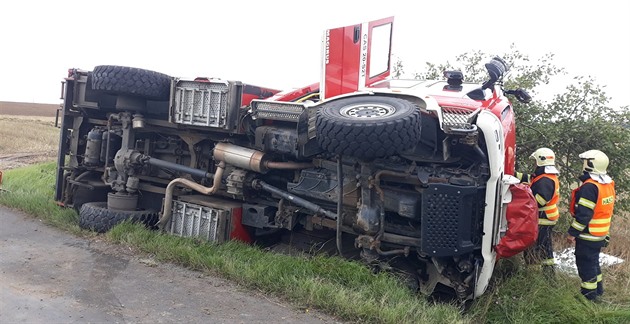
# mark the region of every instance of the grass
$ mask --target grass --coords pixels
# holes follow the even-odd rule
[[[48,162],[10,170],[3,173],[3,178],[2,189],[7,191],[0,191],[0,204],[13,208],[18,209],[41,219],[47,223],[70,231],[76,234],[82,232],[78,225],[78,216],[74,210],[61,208],[55,204],[53,197],[54,189],[56,164],[53,162]]]
[[[517,259],[515,260],[502,260],[494,279],[494,288],[491,294],[484,296],[476,302],[470,315],[485,318],[487,323],[630,323],[630,309],[628,305],[619,304],[607,295],[605,303],[595,304],[585,299],[578,293],[579,279],[562,273],[557,273],[553,280],[539,270],[526,267]]]
[[[363,323],[630,323],[629,279],[628,262],[623,263],[621,269],[605,269],[604,273],[607,286],[606,303],[592,304],[579,295],[579,279],[559,272],[555,281],[549,282],[541,272],[523,267],[518,257],[499,261],[490,291],[474,302],[465,313],[457,305],[434,304],[408,290],[396,279],[386,274],[374,274],[364,265],[334,257],[314,256],[289,256],[270,252],[236,242],[217,245],[190,238],[182,238],[148,230],[138,225],[123,223],[103,236],[112,242],[129,246],[143,253],[153,254],[158,261],[174,263],[229,279],[246,287],[278,296],[304,310],[315,308],[344,320]],[[76,213],[72,210],[60,208],[52,202],[55,164],[51,162],[10,170],[5,173],[3,188],[9,190],[0,194],[0,204],[23,210],[48,222],[77,234],[95,235],[78,229]],[[617,231],[626,231],[628,226],[627,219],[618,226]],[[628,247],[611,244],[611,248],[627,252]]]
[[[276,295],[291,302],[304,309],[317,308],[344,319],[360,322],[397,323],[462,323],[467,322],[455,306],[447,305],[433,305],[413,294],[394,278],[384,274],[375,275],[362,265],[337,258],[318,256],[290,256],[268,252],[236,242],[231,242],[219,245],[206,243],[196,240],[155,233],[131,224],[125,224],[115,228],[107,234],[113,241],[133,246],[145,252],[151,253],[159,260],[183,264],[195,269],[205,271],[222,276],[247,287]]]

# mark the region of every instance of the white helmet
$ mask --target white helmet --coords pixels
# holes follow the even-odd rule
[[[583,160],[583,171],[593,174],[605,175],[607,173],[607,169],[609,162],[607,155],[601,151],[597,150],[590,150],[580,154],[579,158]]]
[[[535,160],[537,166],[554,166],[555,164],[555,155],[554,153],[551,149],[547,148],[539,148],[530,155],[530,158]]]

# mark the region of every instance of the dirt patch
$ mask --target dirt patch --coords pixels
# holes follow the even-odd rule
[[[46,151],[48,152],[38,152],[22,153],[0,154],[0,170],[7,170],[21,167],[26,166],[32,164],[50,161],[54,160],[56,156],[56,152]]]

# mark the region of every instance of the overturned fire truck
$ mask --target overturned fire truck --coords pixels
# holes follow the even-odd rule
[[[212,78],[183,79],[144,69],[112,65],[95,66],[92,70],[71,69],[63,84],[63,104],[55,199],[62,206],[76,208],[82,228],[104,232],[126,219],[181,236],[200,237],[215,243],[237,240],[253,243],[305,232],[313,243],[328,242],[343,256],[361,259],[372,265],[385,264],[405,271],[423,294],[448,290],[463,300],[473,299],[486,291],[497,257],[497,247],[505,235],[510,217],[536,217],[534,199],[514,179],[515,145],[515,120],[507,93],[526,103],[531,98],[522,90],[503,90],[502,79],[509,66],[498,57],[487,62],[488,79],[483,84],[467,83],[460,71],[446,71],[444,80],[390,79],[390,57],[393,17],[325,31],[322,42],[322,77],[320,82],[286,91]],[[512,194],[519,187],[522,194]]]

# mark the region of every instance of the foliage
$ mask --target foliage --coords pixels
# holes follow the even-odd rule
[[[577,185],[577,177],[582,174],[582,164],[578,157],[580,153],[592,149],[598,149],[607,154],[611,162],[608,171],[615,181],[618,198],[616,208],[626,211],[630,210],[630,200],[625,193],[630,189],[630,181],[628,181],[630,153],[630,110],[628,106],[615,108],[608,106],[610,99],[606,94],[603,87],[595,83],[593,78],[580,76],[573,78],[573,82],[567,86],[564,92],[556,94],[551,100],[536,99],[536,95],[541,88],[550,86],[556,78],[567,74],[563,68],[553,65],[554,54],[548,54],[534,61],[513,46],[508,53],[500,55],[510,66],[510,71],[504,78],[503,82],[506,89],[522,88],[529,91],[534,99],[528,105],[512,100],[517,120],[517,170],[524,172],[531,172],[531,164],[528,160],[529,155],[539,147],[548,147],[555,151],[560,171],[561,191],[564,206],[569,205],[570,190]],[[415,73],[414,77],[421,79],[443,79],[442,74],[444,70],[454,70],[455,65],[460,66],[466,81],[481,82],[488,77],[483,65],[492,57],[479,51],[459,55],[455,59],[456,65],[448,62],[438,64],[426,62],[425,72]]]
[[[397,58],[395,63],[393,64],[392,68],[392,72],[391,74],[393,78],[400,78],[404,73],[404,68],[402,60],[399,58]]]

